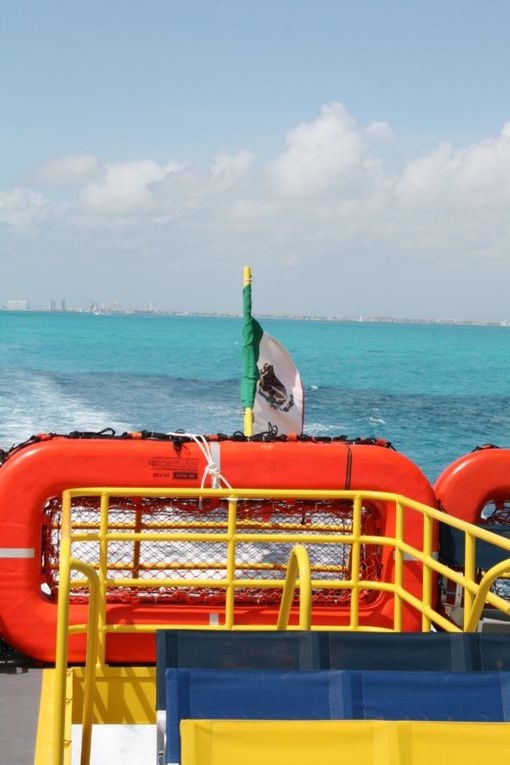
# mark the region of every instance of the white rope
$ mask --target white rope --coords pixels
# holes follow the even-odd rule
[[[211,482],[211,488],[216,489],[221,488],[222,483],[226,488],[232,488],[231,484],[227,481],[221,473],[219,467],[214,461],[210,444],[204,436],[200,434],[186,433],[174,433],[170,432],[165,435],[177,438],[188,438],[194,441],[200,449],[207,463],[202,477],[201,486],[202,490],[209,475]]]

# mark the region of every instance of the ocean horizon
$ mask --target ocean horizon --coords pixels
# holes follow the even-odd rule
[[[431,318],[411,318],[390,316],[356,315],[332,315],[261,313],[257,315],[260,320],[320,321],[342,323],[362,323],[446,325],[461,326],[481,326],[510,327],[510,319],[496,319],[450,318],[435,317]],[[83,308],[46,309],[40,308],[12,309],[0,305],[0,313],[13,314],[89,315],[128,316],[154,316],[184,318],[223,318],[242,319],[242,312],[198,311],[176,311],[161,309],[143,309],[131,308],[121,309]]]

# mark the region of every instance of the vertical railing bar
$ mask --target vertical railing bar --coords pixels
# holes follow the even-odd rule
[[[287,565],[287,569],[282,594],[276,628],[278,630],[287,630],[292,602],[294,595],[298,571],[298,562],[295,553],[295,547],[291,551]]]
[[[359,625],[359,586],[361,553],[360,540],[361,529],[362,499],[361,495],[357,494],[354,499],[353,506],[353,540],[351,548],[351,581],[352,587],[351,591],[350,624],[350,629],[357,630]]]
[[[237,504],[238,500],[235,498],[229,498],[228,503],[228,523],[227,534],[228,538],[227,547],[227,565],[226,569],[227,581],[225,600],[225,626],[227,630],[231,630],[234,625],[235,584],[236,562],[236,539],[237,517]]]
[[[299,582],[299,629],[308,631],[312,629],[312,592],[310,563],[307,550],[303,546],[302,551],[299,548],[296,552],[296,559],[298,564]]]
[[[63,765],[65,745],[66,684],[68,648],[70,575],[71,535],[71,496],[69,491],[64,491],[62,497],[62,510],[59,573],[59,579],[56,652],[55,671],[55,698],[52,765]]]
[[[478,586],[478,591],[474,599],[472,607],[469,613],[466,608],[467,620],[465,624],[464,631],[469,632],[474,632],[477,628],[488,593],[494,582],[504,574],[510,572],[510,558],[496,564],[486,572]],[[510,610],[508,605],[506,613]]]
[[[99,593],[98,618],[97,666],[104,666],[106,658],[106,593],[107,591],[106,582],[108,574],[108,541],[107,537],[108,533],[109,517],[109,494],[106,492],[102,492],[100,502],[100,520],[99,543]]]
[[[307,550],[303,545],[297,544],[292,549],[288,561],[276,627],[277,630],[286,630],[288,626],[291,608],[297,581],[299,575],[299,629],[306,630],[311,630],[311,591],[312,593],[310,563]]]
[[[82,717],[82,735],[80,765],[89,765],[90,761],[92,734],[94,689],[97,650],[98,630],[97,612],[99,593],[99,578],[92,566],[76,559],[71,559],[70,564],[71,569],[78,570],[87,577],[89,585],[89,597],[87,631],[87,643],[84,682]]]
[[[427,615],[426,609],[431,607],[432,599],[432,570],[427,562],[432,558],[433,552],[433,537],[434,521],[431,517],[423,514],[423,553],[427,556],[422,569],[422,586],[423,592],[422,594],[424,609],[422,613],[422,632],[430,632],[431,626],[431,619]]]
[[[403,586],[404,554],[400,546],[396,543],[394,555],[395,559],[394,574],[394,583],[395,587],[394,600],[394,629],[397,633],[402,631],[403,602],[400,594],[400,590]],[[396,500],[395,505],[395,538],[398,543],[403,542],[404,530],[404,509],[400,500]]]
[[[140,539],[135,539],[133,543],[133,559],[132,574],[133,578],[139,578],[140,557],[141,543]],[[143,511],[138,500],[135,509],[135,524],[134,529],[135,533],[140,533],[142,530],[142,517]]]
[[[465,530],[465,565],[464,574],[467,579],[475,583],[476,567],[476,538],[469,532]],[[468,589],[464,587],[464,605],[463,628],[465,632],[467,630],[475,597]]]

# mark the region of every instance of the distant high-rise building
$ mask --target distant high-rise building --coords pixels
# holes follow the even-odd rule
[[[11,299],[7,301],[7,310],[20,311],[24,311],[29,310],[30,306],[28,300],[21,300]]]
[[[62,299],[61,304],[61,311],[66,311],[66,300],[64,299]]]
[[[55,312],[56,310],[56,300],[54,299],[50,299],[48,303],[48,310],[51,312]]]
[[[152,301],[149,301],[146,305],[146,312],[153,312],[153,305]]]

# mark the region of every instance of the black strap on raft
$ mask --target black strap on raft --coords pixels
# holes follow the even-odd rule
[[[486,443],[488,444],[479,445],[475,447],[472,451],[472,453],[478,451],[493,449],[499,449],[500,447],[496,445],[490,443]]]
[[[14,454],[23,449],[33,444],[53,438],[57,434],[49,433],[40,433],[42,434],[32,435],[31,437],[20,443],[12,446],[7,450],[0,450],[0,466],[5,463],[6,460]]]
[[[124,432],[117,435],[113,428],[109,427],[99,431],[73,431],[68,434],[46,433],[36,434],[7,450],[0,449],[0,467],[17,452],[31,445],[56,438],[66,438],[77,440],[148,440],[163,442],[170,442],[179,450],[183,444],[192,442],[193,439],[186,435],[184,431],[177,430],[172,434],[144,430],[137,432]],[[348,445],[374,445],[394,449],[391,442],[373,437],[361,438],[350,438],[346,435],[332,436],[314,436],[306,434],[279,434],[277,428],[268,423],[268,430],[246,437],[242,431],[236,431],[230,436],[223,433],[209,434],[203,436],[208,442],[222,442],[226,441],[245,442],[263,442],[267,443],[284,442],[295,442],[324,444],[331,443],[344,443]],[[476,448],[476,450],[490,448],[500,448],[492,445],[488,444]]]
[[[351,486],[352,459],[352,452],[351,445],[348,445],[347,457],[346,464],[346,472],[344,486],[344,490],[350,490]]]
[[[107,427],[100,431],[96,432],[91,432],[73,431],[67,436],[72,439],[96,439],[107,438],[105,439],[116,437],[116,433],[114,429],[110,427]]]

